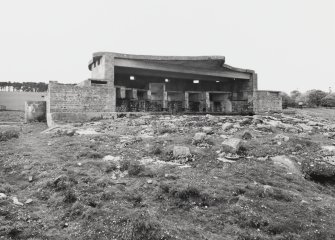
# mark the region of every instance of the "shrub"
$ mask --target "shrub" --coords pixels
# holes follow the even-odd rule
[[[77,198],[75,192],[73,190],[69,190],[65,192],[63,200],[64,203],[73,203],[77,201]]]
[[[335,107],[335,94],[330,94],[321,99],[321,105],[325,107]]]

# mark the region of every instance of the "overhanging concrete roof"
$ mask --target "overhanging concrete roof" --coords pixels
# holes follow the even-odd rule
[[[157,69],[159,65],[163,66],[166,65],[174,67],[177,69],[192,69],[215,71],[217,72],[244,73],[242,78],[250,78],[246,77],[255,72],[253,70],[237,68],[225,64],[225,56],[166,56],[144,55],[140,55],[126,54],[110,52],[97,52],[93,54],[93,59],[90,61],[88,66],[90,70],[93,63],[98,60],[103,56],[107,55],[113,57],[115,60],[115,66],[128,67],[141,67],[145,69],[145,66],[155,66]]]

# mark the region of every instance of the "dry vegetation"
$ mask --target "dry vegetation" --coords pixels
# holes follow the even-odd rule
[[[318,114],[319,119],[309,118],[310,112],[306,110],[296,115],[285,116],[281,115],[249,118],[240,116],[228,117],[196,116],[154,116],[139,118],[120,118],[113,120],[104,120],[52,129],[46,133],[40,133],[48,127],[42,123],[25,125],[19,132],[19,137],[0,142],[0,192],[6,196],[0,198],[0,239],[119,239],[123,240],[194,239],[237,239],[241,240],[262,239],[321,239],[335,239],[335,191],[333,165],[321,164],[330,153],[323,152],[321,146],[333,144],[332,134],[335,130],[328,127],[334,123]],[[243,141],[232,162],[218,160],[223,153],[221,144],[224,138],[241,138],[247,130],[252,136]],[[324,124],[307,131],[297,127],[297,120],[290,121],[290,117],[306,122],[313,120]],[[191,154],[185,157],[175,157],[172,152],[174,146],[187,146]],[[286,155],[291,160],[286,164],[278,165],[272,157]],[[286,123],[285,128],[269,126],[268,122],[276,119]],[[194,140],[194,133],[208,131],[204,140]],[[8,121],[8,112],[0,112],[1,121]],[[222,125],[228,122],[235,124],[229,129],[223,130]],[[279,134],[289,137],[288,141],[280,140]],[[204,130],[202,126],[210,126],[213,131]],[[96,134],[83,134],[82,129]],[[14,202],[15,196],[22,205]]]

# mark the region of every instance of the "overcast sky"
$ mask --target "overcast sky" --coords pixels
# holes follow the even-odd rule
[[[320,89],[326,91],[331,87],[335,92],[335,0],[329,0],[216,0],[114,0],[11,0],[0,2],[0,81],[44,81],[55,80],[66,83],[76,83],[91,77],[86,65],[95,51],[106,51],[136,54],[161,55],[222,55],[226,57],[226,63],[236,67],[252,69],[258,73],[259,89],[291,91],[296,90]]]

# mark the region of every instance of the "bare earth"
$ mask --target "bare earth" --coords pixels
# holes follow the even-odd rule
[[[0,131],[3,135],[0,144],[0,239],[153,239],[206,239],[210,240],[227,239],[302,239],[335,239],[335,151],[331,149],[335,142],[335,110],[325,109],[303,109],[294,114],[281,114],[249,117],[237,116],[155,116],[109,119],[89,123],[66,125],[47,130],[46,123],[22,124],[23,112],[0,112]],[[236,153],[228,153],[222,145],[223,141],[233,138],[241,139],[241,144]],[[177,157],[173,150],[175,146],[189,147],[190,155]],[[194,140],[195,133],[205,132],[202,136],[201,140]],[[7,134],[9,130],[19,132],[18,136]]]

